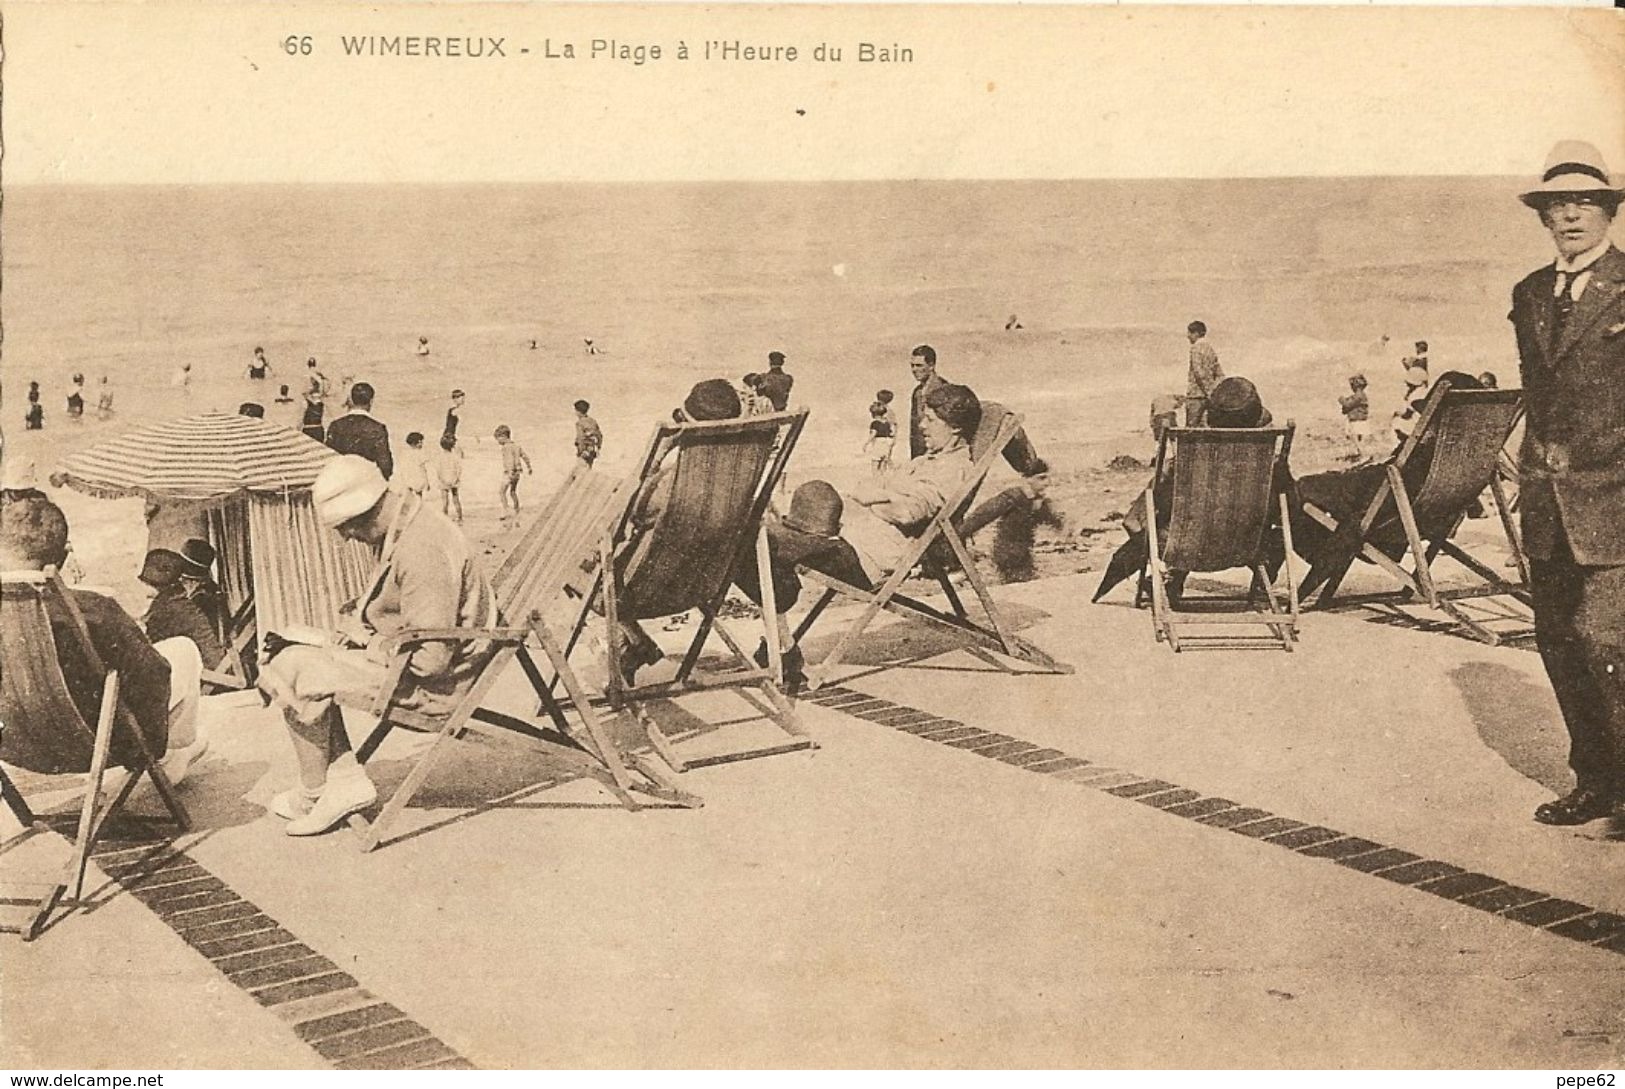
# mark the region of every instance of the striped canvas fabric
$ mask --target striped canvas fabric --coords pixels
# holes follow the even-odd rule
[[[171,420],[139,429],[64,458],[52,475],[52,482],[106,499],[137,495],[160,499],[213,500],[243,493],[277,493],[307,489],[324,463],[336,455],[329,448],[290,428],[258,419],[216,412]]]

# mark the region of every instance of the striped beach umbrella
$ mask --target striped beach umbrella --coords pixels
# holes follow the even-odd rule
[[[239,495],[288,493],[307,490],[324,463],[336,455],[328,447],[290,428],[251,417],[215,412],[166,421],[132,431],[64,458],[51,475],[52,483],[103,498],[141,496],[157,500],[211,501]]]

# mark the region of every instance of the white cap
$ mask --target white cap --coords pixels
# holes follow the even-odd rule
[[[387,489],[387,482],[379,469],[371,460],[355,455],[342,455],[332,459],[321,469],[312,485],[311,493],[316,515],[322,525],[331,528],[368,511],[378,503]]]

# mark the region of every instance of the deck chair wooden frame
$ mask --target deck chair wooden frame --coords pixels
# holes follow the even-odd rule
[[[1457,604],[1468,599],[1505,596],[1531,608],[1528,568],[1503,484],[1504,446],[1522,414],[1521,390],[1442,389],[1426,401],[1414,431],[1385,466],[1385,478],[1352,527],[1359,534],[1359,553],[1398,582],[1398,593],[1344,597],[1346,604],[1401,604],[1419,600],[1446,614],[1472,637],[1492,646],[1513,634],[1493,629]],[[1499,571],[1461,548],[1453,539],[1472,504],[1487,489],[1491,492],[1497,515],[1520,577],[1517,582],[1508,581]],[[1318,592],[1313,607],[1329,608],[1355,557],[1347,555],[1340,560],[1313,562],[1305,583],[1305,596]],[[1439,589],[1432,567],[1442,552],[1484,580],[1480,585],[1448,591]],[[1421,480],[1407,484],[1405,471],[1424,440],[1433,442],[1433,455]],[[1304,502],[1304,513],[1334,533],[1343,527],[1330,512]],[[1413,563],[1409,571],[1388,555],[1380,545],[1401,544]],[[1516,617],[1526,624],[1519,636],[1532,631],[1533,615]]]
[[[233,615],[222,618],[219,635],[227,652],[218,670],[203,669],[202,681],[213,689],[212,694],[246,689],[253,684],[247,667],[249,650],[256,634],[254,600],[251,593]]]
[[[1006,672],[1070,674],[1074,669],[1015,633],[1001,613],[958,527],[971,507],[991,467],[1023,423],[1020,416],[1007,412],[986,447],[975,455],[971,472],[938,513],[920,527],[894,570],[878,588],[868,591],[807,567],[797,569],[802,578],[823,588],[820,596],[794,631],[798,642],[837,597],[863,604],[863,608],[821,662],[807,671],[808,687],[815,690],[828,683],[850,649],[883,610],[902,617],[920,619],[961,636],[967,649],[987,663]],[[945,546],[964,574],[982,609],[982,620],[971,615],[936,550]],[[949,607],[944,609],[903,592],[904,582],[916,568],[939,587]],[[1005,661],[1016,661],[1034,668],[1018,671]]]
[[[1289,498],[1274,485],[1284,477],[1295,427],[1290,424],[1282,428],[1166,428],[1159,443],[1152,486],[1142,496],[1148,548],[1142,583],[1149,581],[1154,636],[1177,652],[1189,649],[1280,649],[1290,653],[1299,637],[1299,600],[1290,561],[1284,563],[1285,591],[1278,596],[1265,565],[1265,547],[1272,510],[1279,519],[1282,556],[1292,556]],[[1240,567],[1251,572],[1246,597],[1176,595],[1171,588],[1171,572],[1218,572]],[[1159,530],[1154,494],[1165,481],[1169,491],[1169,515],[1165,530]],[[1191,628],[1205,629],[1210,625],[1248,625],[1255,630],[1244,633],[1186,632]]]
[[[474,733],[547,757],[578,775],[597,781],[628,809],[644,808],[637,795],[648,796],[668,805],[698,807],[700,798],[676,786],[654,761],[639,761],[631,768],[607,731],[600,709],[574,671],[555,631],[558,622],[551,609],[562,600],[571,615],[585,608],[580,586],[599,540],[622,511],[624,490],[615,479],[579,466],[534,521],[491,580],[497,606],[496,624],[486,628],[414,629],[397,633],[386,644],[391,656],[387,674],[371,702],[356,706],[377,720],[355,754],[364,764],[398,726],[435,736],[415,758],[404,780],[371,821],[359,813],[347,821],[365,852],[385,842],[396,820],[424,783],[448,743]],[[488,647],[489,658],[471,687],[448,715],[437,717],[400,706],[398,690],[412,651],[429,642],[481,643]],[[528,719],[484,706],[494,682],[516,661],[538,697],[538,714]]]
[[[817,748],[784,691],[783,652],[777,628],[764,516],[806,422],[808,409],[735,419],[660,425],[649,442],[623,515],[601,544],[601,577],[597,587],[609,635],[607,698],[612,709],[630,708],[660,758],[677,771]],[[699,757],[684,756],[660,728],[649,704],[707,688],[735,690],[788,737],[781,743]],[[618,625],[629,601],[641,596],[639,620],[697,609],[700,620],[672,681],[636,685],[624,683]],[[762,592],[762,630],[769,657],[766,667],[758,666],[719,618],[737,567],[754,550]],[[643,494],[662,471],[676,474],[668,511],[705,506],[706,510],[649,529],[645,540],[634,531]],[[726,648],[729,665],[724,672],[698,670],[699,658],[713,633]],[[645,548],[641,569],[626,579],[626,558],[634,548]]]
[[[42,575],[5,575],[0,584],[0,623],[6,627],[7,643],[27,650],[12,653],[1,666],[6,721],[0,732],[0,757],[18,758],[23,766],[54,776],[88,769],[69,859],[55,880],[6,883],[31,890],[36,895],[0,897],[0,904],[26,907],[33,913],[22,925],[0,925],[0,932],[19,933],[24,941],[31,941],[42,931],[57,908],[83,908],[83,884],[90,854],[110,820],[120,812],[143,775],[151,779],[169,816],[139,819],[172,822],[180,834],[190,830],[190,818],[120,694],[118,671],[107,669],[97,654],[85,621],[55,568],[47,567]],[[46,601],[50,599],[70,618],[74,637],[90,667],[106,676],[95,728],[86,723],[69,694],[54,642]],[[34,812],[1,767],[0,794],[23,829],[0,846],[3,853],[50,829]],[[138,764],[115,793],[103,796],[114,731],[127,732],[136,740]],[[29,752],[17,757],[20,739]]]

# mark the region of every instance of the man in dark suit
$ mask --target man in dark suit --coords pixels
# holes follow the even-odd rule
[[[345,415],[332,421],[326,432],[326,444],[340,454],[356,454],[375,463],[387,480],[392,475],[393,462],[386,425],[374,418],[370,412],[374,396],[374,389],[367,382],[357,382],[351,387],[349,395],[350,411]]]
[[[1552,825],[1578,825],[1625,809],[1625,256],[1609,242],[1609,231],[1624,192],[1615,185],[1595,147],[1567,140],[1554,148],[1540,182],[1520,198],[1537,212],[1555,242],[1557,261],[1532,273],[1515,287],[1510,317],[1515,328],[1527,408],[1526,434],[1520,455],[1523,544],[1529,556],[1538,646],[1569,732],[1576,789],[1536,808],[1535,820]]]

